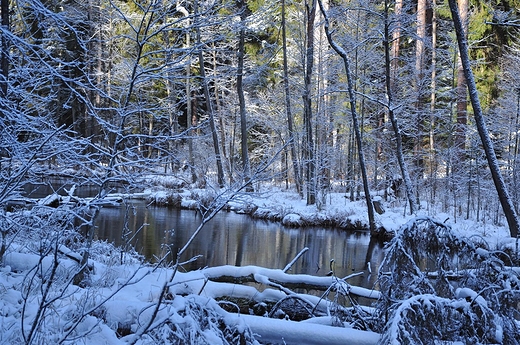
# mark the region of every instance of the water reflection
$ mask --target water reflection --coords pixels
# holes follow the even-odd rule
[[[370,236],[365,232],[348,232],[331,229],[315,228],[293,229],[286,228],[277,223],[253,220],[246,216],[233,213],[222,212],[208,223],[181,259],[186,260],[197,255],[203,256],[183,268],[190,270],[208,266],[229,265],[255,265],[271,268],[283,268],[305,247],[310,248],[292,267],[291,272],[318,275],[326,275],[329,271],[329,261],[335,259],[335,273],[341,277],[357,272],[364,271],[364,275],[349,280],[352,284],[368,287],[372,287],[377,277],[377,268],[382,259],[383,251],[380,244],[372,243],[369,252]],[[188,240],[200,223],[201,217],[196,211],[174,209],[161,207],[147,207],[142,203],[134,203],[122,208],[103,208],[96,222],[98,238],[113,242],[118,246],[124,245],[137,229],[141,229],[132,241],[134,248],[150,260],[155,261],[167,253],[166,245],[175,254]],[[370,276],[367,269],[367,261],[370,261],[373,272]],[[124,238],[125,228],[130,235]]]
[[[63,196],[67,195],[69,190],[74,186],[76,187],[74,191],[74,196],[81,198],[93,197],[98,194],[100,187],[97,185],[89,181],[81,183],[77,183],[73,181],[58,177],[54,178],[50,177],[44,177],[39,182],[37,181],[23,185],[23,192],[24,196],[37,199],[46,197],[47,196],[56,193]],[[110,193],[115,193],[137,191],[136,189],[129,188],[125,188],[125,186],[115,183],[111,183],[108,187]]]

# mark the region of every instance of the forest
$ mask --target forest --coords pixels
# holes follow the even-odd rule
[[[34,344],[106,343],[111,344],[245,344],[272,343],[319,344],[327,334],[359,344],[433,343],[520,344],[519,216],[520,194],[520,41],[520,3],[516,0],[378,0],[232,0],[0,0],[0,317],[0,342]],[[378,288],[370,292],[355,289],[342,277],[325,277],[299,276],[259,267],[230,272],[226,266],[194,272],[182,272],[187,247],[216,213],[231,209],[248,198],[261,198],[272,190],[290,192],[318,213],[331,206],[335,196],[362,206],[363,221],[355,224],[386,243],[387,254],[379,270]],[[147,264],[132,248],[118,248],[95,239],[95,221],[101,209],[152,187],[161,188],[162,204],[196,209],[204,218],[180,251]],[[291,301],[316,331],[306,336],[300,325],[286,326],[285,339],[273,335],[279,325],[234,314],[244,300],[255,300],[256,304],[268,303],[270,317],[282,313],[282,304]],[[470,240],[445,223],[449,220],[506,228],[507,246],[492,248],[484,239]],[[50,196],[38,200],[26,194],[28,186],[44,185],[52,177],[64,182]],[[390,230],[381,220],[386,209],[398,208],[403,215],[402,228]],[[279,212],[265,211],[266,218],[291,221],[290,207]],[[321,298],[287,288],[299,285],[325,291]],[[76,189],[87,185],[96,191],[88,198],[78,198]],[[374,305],[358,305],[355,295],[375,299]],[[261,292],[246,284],[253,282],[268,287]],[[239,211],[260,214],[250,204]],[[445,214],[445,222],[423,216]],[[117,303],[124,303],[128,316],[117,310]],[[331,331],[322,322],[347,329]],[[141,298],[138,288],[150,294]],[[309,221],[296,218],[297,226]],[[188,202],[181,191],[191,193]],[[240,285],[234,293],[229,286]]]
[[[518,119],[520,95],[517,79],[518,60],[516,3],[461,3],[462,37],[466,38],[471,68],[478,93],[485,134],[490,138],[498,169],[488,169],[487,153],[470,100],[448,3],[361,2],[337,3],[332,2],[290,3],[269,1],[168,3],[157,1],[7,1],[3,1],[2,68],[3,167],[36,151],[33,161],[47,161],[49,166],[73,166],[104,189],[107,184],[151,173],[177,174],[188,169],[191,174],[186,183],[219,188],[244,183],[251,192],[262,180],[295,190],[311,204],[323,204],[328,192],[342,190],[354,198],[395,185],[406,197],[412,214],[424,203],[438,204],[458,217],[500,220],[503,210],[494,206],[494,170],[500,173],[514,205],[518,205]],[[23,178],[43,172],[28,168]]]

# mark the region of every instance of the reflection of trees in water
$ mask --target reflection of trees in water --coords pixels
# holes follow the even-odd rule
[[[323,276],[329,272],[329,260],[335,259],[335,272],[337,276],[344,277],[355,272],[364,271],[364,275],[355,277],[349,280],[351,284],[370,287],[374,284],[377,274],[377,268],[382,256],[382,245],[376,241],[371,241],[368,232],[350,232],[332,229],[314,228],[287,229],[276,223],[251,220],[248,216],[223,212],[210,221],[188,249],[185,255],[186,259],[200,255],[198,259],[184,267],[187,271],[209,266],[234,265],[241,266],[254,265],[278,269],[282,269],[305,247],[310,248],[293,266],[289,273],[302,273]],[[196,211],[174,209],[163,207],[148,207],[143,203],[135,203],[135,208],[129,212],[128,227],[133,236],[136,230],[144,224],[143,228],[132,241],[134,248],[148,259],[154,262],[171,251],[170,260],[175,257],[179,247],[184,245],[200,222],[200,217]],[[98,238],[105,239],[120,246],[125,243],[121,234],[125,223],[124,208],[102,209],[96,223]],[[369,260],[374,273],[369,277],[366,265]]]

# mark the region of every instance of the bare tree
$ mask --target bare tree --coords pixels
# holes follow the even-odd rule
[[[240,121],[241,145],[241,154],[242,160],[243,178],[248,187],[247,191],[253,191],[253,187],[251,183],[251,172],[249,156],[248,139],[248,134],[247,117],[243,83],[245,51],[246,20],[247,16],[247,3],[243,0],[237,0],[237,4],[240,17],[239,39],[238,46],[238,61],[236,83],[237,92],[239,101]]]
[[[454,142],[456,151],[455,159],[457,160],[459,167],[466,159],[465,155],[466,137],[467,115],[467,103],[468,93],[467,89],[468,87],[464,71],[462,59],[459,52],[457,63],[457,68],[456,103],[457,101],[456,110],[456,126]],[[467,39],[468,35],[468,6],[469,8],[468,0],[458,0],[458,7],[460,11],[460,15],[464,37]]]
[[[356,107],[356,95],[354,91],[354,84],[349,65],[349,58],[345,50],[334,41],[330,29],[330,25],[328,17],[321,0],[318,0],[319,5],[324,18],[324,28],[330,45],[338,55],[342,58],[344,65],[347,78],[348,91],[350,103],[350,108],[358,152],[358,157],[363,183],[365,198],[367,205],[369,224],[370,231],[372,235],[376,235],[377,229],[374,214],[374,208],[370,192],[363,150],[360,127]]]
[[[211,97],[207,77],[206,79],[206,74],[204,62],[203,47],[201,42],[200,23],[196,23],[195,26],[198,50],[198,54],[200,73],[201,80],[203,87],[207,110],[209,115],[209,122],[214,149],[216,161],[218,184],[220,188],[224,187],[224,174],[222,162],[222,158],[220,152],[220,146],[214,116],[213,102]],[[198,0],[194,4],[194,16],[200,20],[200,18],[198,11]]]
[[[417,206],[414,199],[413,185],[410,176],[407,165],[404,158],[401,130],[394,112],[395,108],[394,101],[394,89],[393,84],[395,80],[392,76],[392,72],[391,68],[392,64],[390,54],[390,35],[389,10],[389,1],[385,0],[384,19],[384,33],[383,41],[385,53],[385,81],[387,97],[387,108],[388,114],[394,133],[396,140],[396,154],[406,191],[406,195],[409,203],[411,213],[414,214],[417,212]]]
[[[424,173],[424,144],[427,114],[426,107],[426,93],[425,89],[428,88],[426,74],[427,54],[427,50],[430,37],[428,33],[430,24],[427,13],[431,3],[427,0],[419,0],[417,4],[416,52],[415,65],[415,85],[416,99],[415,103],[416,119],[416,132],[414,146],[414,160],[416,181],[415,185],[417,204],[420,204],[419,199],[419,181],[422,181]]]

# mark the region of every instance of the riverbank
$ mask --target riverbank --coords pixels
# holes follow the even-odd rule
[[[236,192],[232,189],[198,188],[189,185],[186,180],[171,176],[159,175],[150,175],[144,177],[131,188],[131,192],[109,194],[102,200],[97,200],[96,204],[105,207],[117,207],[125,199],[139,199],[153,205],[186,209],[198,209],[204,211],[216,205],[222,206],[222,210],[247,215],[254,219],[278,222],[284,226],[294,228],[315,226],[357,231],[365,231],[369,229],[366,204],[364,199],[352,200],[347,193],[334,192],[320,193],[315,205],[307,205],[306,200],[295,192],[266,183],[257,186],[255,193]],[[431,217],[452,227],[457,234],[463,236],[480,236],[493,246],[512,241],[504,218],[498,210],[488,215],[481,213],[478,220],[467,217],[460,208],[455,212],[455,207],[446,207],[442,202],[434,203],[423,202],[416,215],[410,215],[405,198],[392,198],[386,201],[383,191],[373,191],[372,199],[378,201],[382,212],[375,213],[375,220],[381,239],[386,240],[392,237],[401,226],[416,217]],[[42,200],[11,200],[14,208],[27,206],[30,202],[51,206],[72,201],[76,197],[62,196],[57,200],[56,195],[50,195]],[[62,184],[68,180],[68,176],[56,175]],[[90,198],[76,198],[76,202],[87,202]],[[72,189],[73,183],[67,183]]]
[[[226,203],[225,210],[248,215],[255,219],[278,222],[287,227],[300,227],[311,226],[330,227],[347,230],[357,230],[368,231],[369,227],[365,200],[356,200],[352,201],[347,193],[329,193],[319,202],[314,205],[307,205],[305,199],[294,192],[273,187],[265,187],[255,193],[243,193],[231,196],[226,191],[219,194],[213,190],[199,189],[183,190],[166,188],[157,185],[142,192],[148,203],[163,206],[193,209],[209,207],[218,197]],[[376,222],[379,232],[384,239],[388,239],[403,225],[414,218],[427,216],[451,226],[454,232],[461,236],[479,236],[494,245],[499,245],[504,242],[511,243],[509,229],[503,224],[494,224],[493,220],[484,218],[478,221],[471,219],[464,219],[462,215],[449,214],[442,211],[440,205],[429,205],[424,202],[416,215],[411,215],[408,210],[406,200],[395,200],[385,201],[382,195],[375,194],[374,199],[379,200],[384,212],[380,214],[376,212]]]

